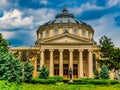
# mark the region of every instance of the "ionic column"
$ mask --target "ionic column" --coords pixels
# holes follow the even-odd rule
[[[70,59],[69,62],[69,70],[71,68],[73,71],[73,49],[69,49],[70,54],[69,59]]]
[[[40,57],[41,55],[40,64],[40,69],[44,64],[44,49],[39,50],[41,51]]]
[[[79,50],[79,57],[78,70],[78,78],[83,78],[83,50]]]
[[[60,54],[59,61],[59,76],[62,76],[63,78],[63,49],[59,49]]]
[[[89,78],[92,78],[93,76],[93,58],[92,51],[94,50],[88,50],[89,54],[88,65],[88,72]]]
[[[50,77],[52,77],[54,73],[54,69],[53,58],[53,51],[55,50],[51,49],[49,50],[50,52]]]

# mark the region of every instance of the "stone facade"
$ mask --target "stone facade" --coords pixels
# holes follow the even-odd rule
[[[37,69],[42,67],[44,65],[48,68],[50,72],[49,76],[55,76],[55,75],[64,77],[65,78],[69,78],[69,69],[71,68],[73,72],[73,78],[84,78],[84,77],[88,78],[92,78],[94,77],[93,72],[94,69],[98,67],[98,66],[93,57],[99,58],[99,50],[93,38],[94,32],[94,31],[90,25],[88,25],[85,23],[74,18],[73,14],[69,13],[66,8],[64,8],[61,13],[56,15],[55,20],[51,21],[50,21],[39,27],[37,31],[36,30],[37,38],[37,39],[35,43],[35,47],[14,47],[11,49],[13,53],[15,53],[17,57],[21,60],[22,60],[23,54],[21,53],[25,52],[26,60],[29,60],[32,64],[33,62],[34,68],[33,77],[36,77],[38,73],[37,70]]]

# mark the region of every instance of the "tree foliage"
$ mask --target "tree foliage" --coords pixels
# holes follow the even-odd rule
[[[22,71],[23,69],[22,73],[23,71],[22,75],[24,82],[30,82],[32,79],[32,75],[33,73],[32,72],[34,68],[32,64],[27,61],[25,63],[24,61],[22,65],[23,65]]]
[[[23,68],[23,63],[15,57],[12,53],[8,52],[8,42],[4,39],[3,38],[1,34],[0,35],[0,79],[7,80],[13,82],[11,81],[19,82],[23,81],[27,82],[30,81],[32,77],[32,73],[33,67],[29,62],[24,62],[24,66]],[[23,76],[24,74],[24,78]]]
[[[22,69],[21,62],[12,55],[14,54],[9,53],[11,54],[4,54],[3,57],[0,57],[0,79],[2,79],[7,80],[11,82],[14,81],[18,82],[22,81],[22,71],[21,73]]]
[[[1,32],[0,35],[0,54],[3,52],[7,52],[8,51],[8,47],[9,43],[3,38]]]
[[[115,71],[119,69],[120,69],[120,49],[115,48],[113,43],[110,38],[107,37],[107,36],[103,36],[99,39],[100,45],[101,58],[102,59],[97,61],[99,62],[101,66],[104,64],[111,70],[114,69]]]
[[[100,74],[100,78],[105,79],[109,79],[109,71],[106,65],[104,63],[101,68]]]
[[[37,70],[40,72],[40,73],[38,77],[44,79],[48,78],[49,72],[49,71],[45,66],[41,66],[43,67]]]
[[[99,79],[99,72],[96,68],[94,71],[94,77],[95,79]]]

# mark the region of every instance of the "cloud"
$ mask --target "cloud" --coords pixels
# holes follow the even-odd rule
[[[120,0],[109,0],[108,2],[108,6],[112,6],[120,4]]]
[[[44,8],[42,9],[36,9],[38,10],[30,9],[26,9],[22,11],[21,11],[17,9],[12,10],[8,12],[6,11],[5,10],[2,17],[0,17],[0,31],[6,39],[10,41],[13,46],[24,45],[34,45],[34,43],[36,39],[36,31],[39,27],[39,26],[52,19],[55,15],[56,11],[52,9]]]
[[[15,9],[13,10],[8,12],[6,11],[3,12],[3,16],[1,17],[0,18],[0,25],[1,29],[6,29],[19,28],[19,27],[22,28],[20,27],[25,28],[31,28],[32,24],[33,17],[29,16],[31,17],[26,17],[22,18],[22,14],[24,14],[19,10]]]
[[[114,23],[115,23],[114,19],[117,15],[118,17],[118,14],[113,14],[115,13],[107,15],[106,15],[98,19],[94,20],[91,20],[85,21],[92,26],[95,32],[94,38],[97,43],[99,43],[99,40],[101,36],[105,35],[112,39],[113,43],[114,41],[115,46],[120,47],[120,44],[117,43],[120,42],[119,36],[120,34],[119,26],[118,28]]]
[[[0,34],[1,32],[2,34],[5,39],[9,39],[14,37],[15,35],[15,33],[13,32],[1,31],[0,30]]]
[[[4,9],[10,5],[10,3],[6,0],[0,0],[0,9]]]
[[[40,3],[46,5],[49,3],[48,0],[39,0]]]

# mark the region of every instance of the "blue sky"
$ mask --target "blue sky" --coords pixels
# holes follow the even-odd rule
[[[120,47],[120,0],[0,0],[0,33],[2,33],[5,39],[6,38],[10,43],[11,41],[11,46],[34,46],[34,43],[36,39],[36,31],[40,25],[41,25],[50,20],[53,20],[55,15],[59,13],[60,13],[63,8],[64,5],[67,5],[66,6],[69,11],[69,12],[73,13],[76,18],[83,21],[92,26],[95,32],[94,36],[94,40],[98,43],[101,36],[105,35],[112,39],[116,47]]]

